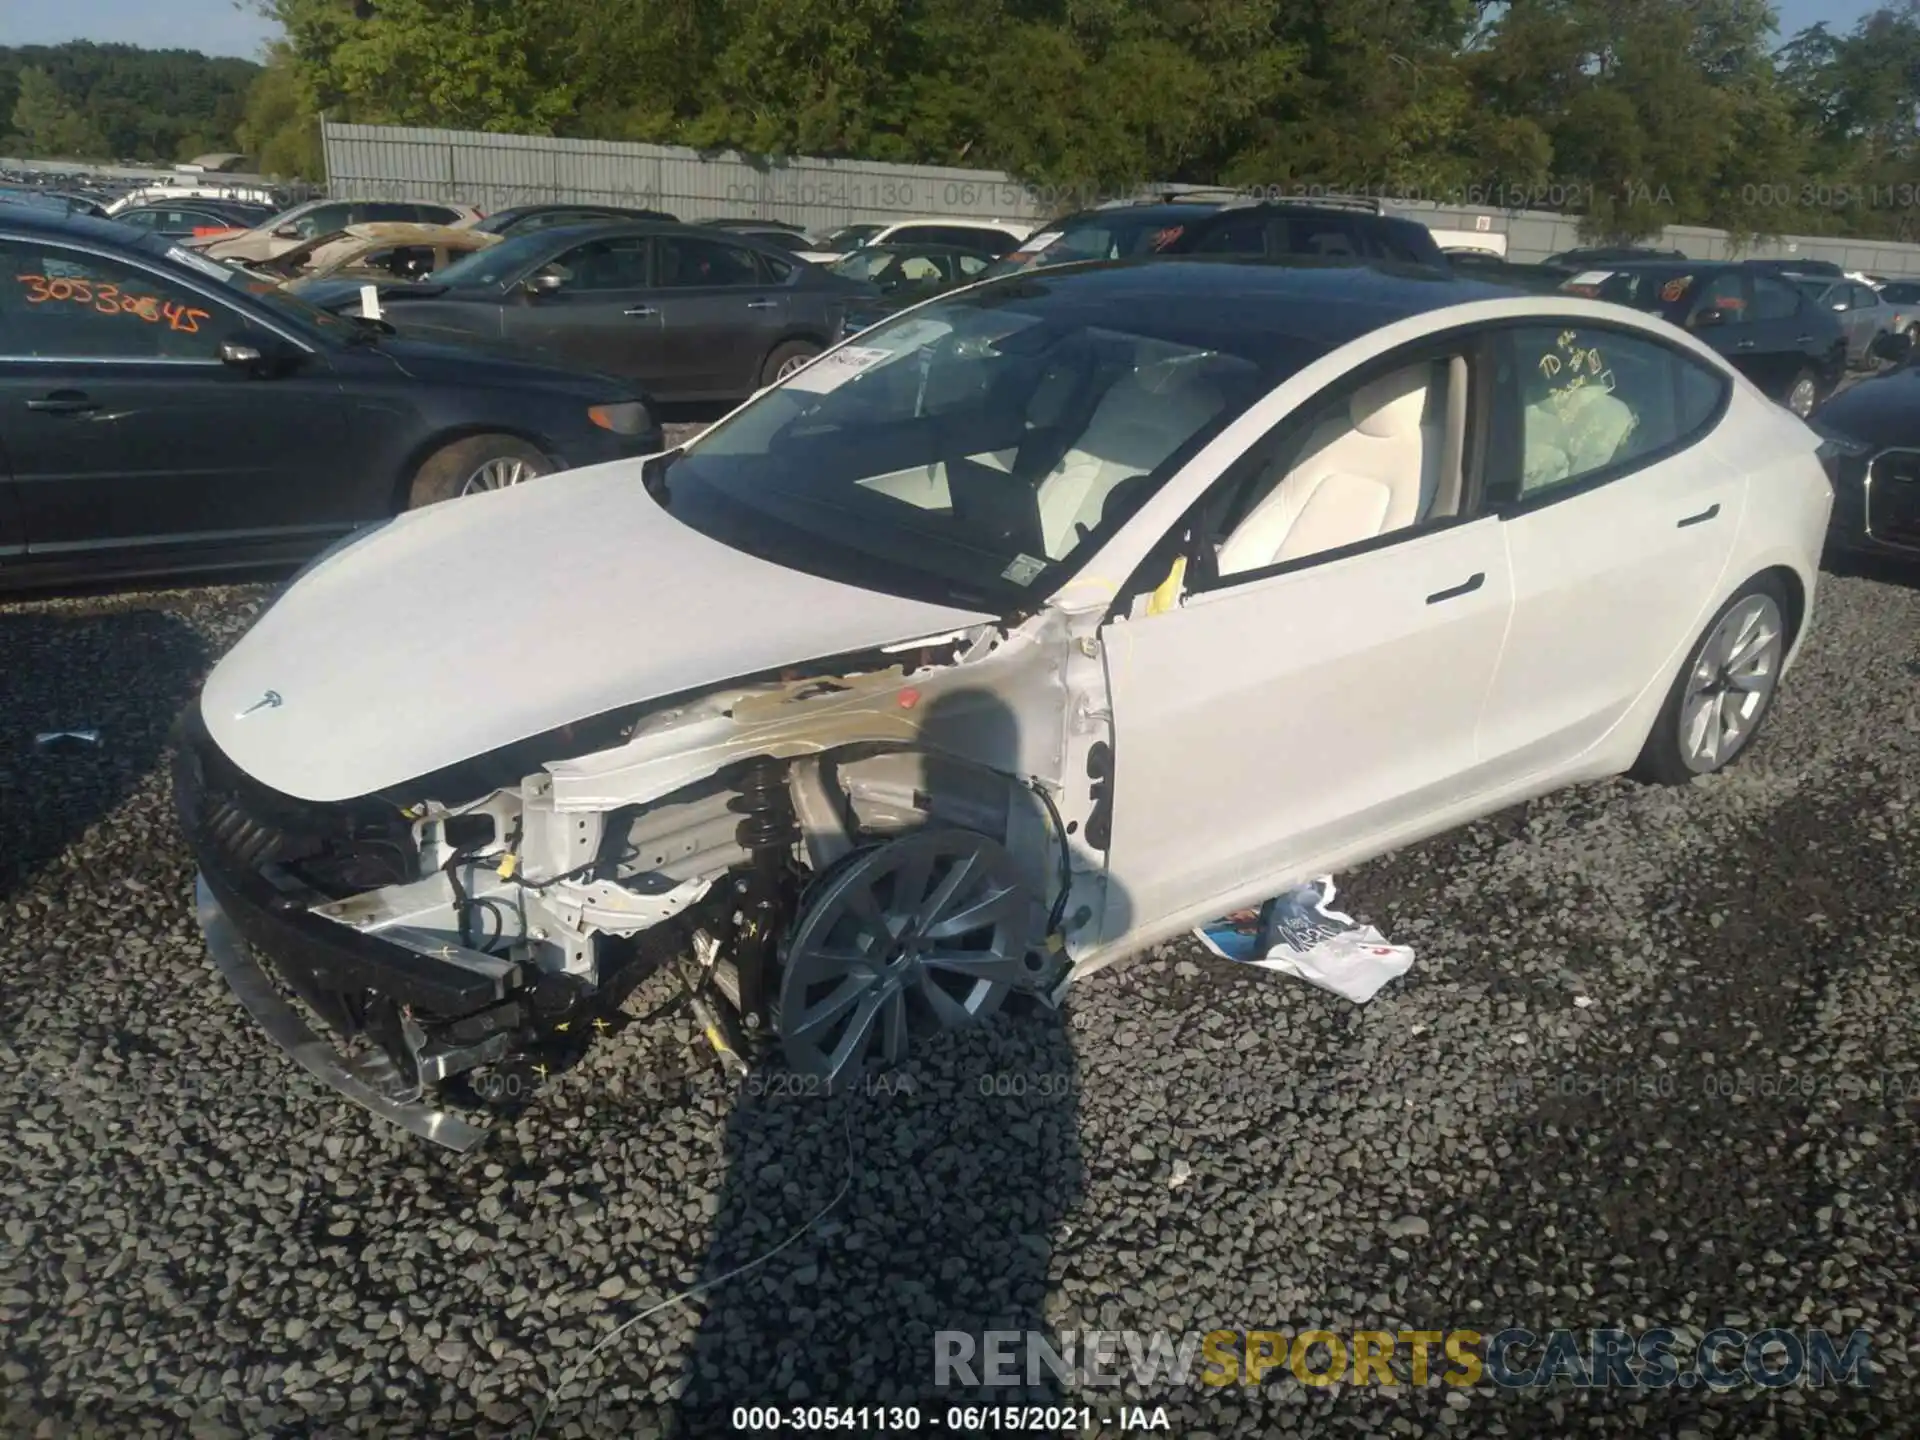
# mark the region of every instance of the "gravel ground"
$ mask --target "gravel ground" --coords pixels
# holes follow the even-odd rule
[[[544,1435],[724,1434],[737,1403],[921,1399],[933,1424],[962,1393],[931,1390],[933,1330],[1263,1327],[1385,1330],[1620,1325],[1869,1328],[1878,1387],[1731,1393],[1318,1388],[1141,1391],[1180,1434],[1781,1436],[1909,1434],[1920,1193],[1916,817],[1920,593],[1887,578],[1830,578],[1815,635],[1758,749],[1731,773],[1673,792],[1609,782],[1534,803],[1341,877],[1350,908],[1419,950],[1415,969],[1366,1008],[1175,945],[1084,985],[1061,1013],[1010,1017],[922,1054],[890,1084],[840,1102],[722,1080],[681,1018],[622,1029],[464,1159],[434,1151],[304,1082],[246,1021],[203,957],[160,759],[166,724],[265,592],[227,587],[1,607],[0,855],[0,1084],[11,1129],[0,1159],[0,1433],[28,1435],[525,1435],[549,1395]],[[761,1256],[845,1189],[827,1219],[753,1271],[613,1333],[675,1292]],[[99,750],[37,755],[32,732],[77,723],[103,729]]]

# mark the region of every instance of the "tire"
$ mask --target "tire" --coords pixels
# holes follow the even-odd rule
[[[761,369],[760,382],[761,387],[773,385],[797,368],[821,353],[822,347],[808,340],[788,340],[775,347],[766,358]]]
[[[1764,576],[1751,580],[1717,611],[1689,652],[1630,775],[1648,783],[1678,785],[1725,768],[1748,749],[1770,711],[1782,665],[1792,641],[1787,596],[1778,580]],[[1731,665],[1728,656],[1747,656]]]
[[[499,489],[553,472],[556,467],[541,451],[519,438],[504,434],[481,434],[453,442],[433,453],[419,468],[410,485],[407,507],[411,509],[485,490]]]
[[[1811,368],[1802,367],[1795,375],[1783,395],[1781,405],[1804,420],[1820,402],[1822,389],[1819,378]]]

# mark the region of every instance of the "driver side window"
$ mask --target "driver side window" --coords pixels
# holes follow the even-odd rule
[[[1290,417],[1227,476],[1209,499],[1202,532],[1213,547],[1215,579],[1225,581],[1344,550],[1463,511],[1470,367],[1464,353],[1435,355],[1341,383]]]

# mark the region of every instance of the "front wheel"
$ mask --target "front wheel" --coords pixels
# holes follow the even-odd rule
[[[1786,599],[1780,583],[1769,577],[1758,577],[1727,602],[1709,624],[1677,677],[1632,773],[1637,778],[1658,784],[1681,784],[1726,767],[1749,746],[1770,708],[1790,640],[1786,619]]]
[[[510,487],[552,472],[557,467],[539,449],[516,437],[503,434],[482,434],[450,443],[430,456],[411,480],[408,508],[417,508],[443,500]]]
[[[821,353],[821,347],[806,340],[792,340],[775,347],[763,363],[760,382],[763,387],[773,385],[786,378]]]

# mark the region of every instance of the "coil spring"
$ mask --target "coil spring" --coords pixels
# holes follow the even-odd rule
[[[749,765],[735,780],[736,795],[729,806],[744,815],[736,830],[736,838],[743,847],[755,851],[787,846],[797,840],[800,833],[787,787],[784,768],[772,760],[760,760]]]

